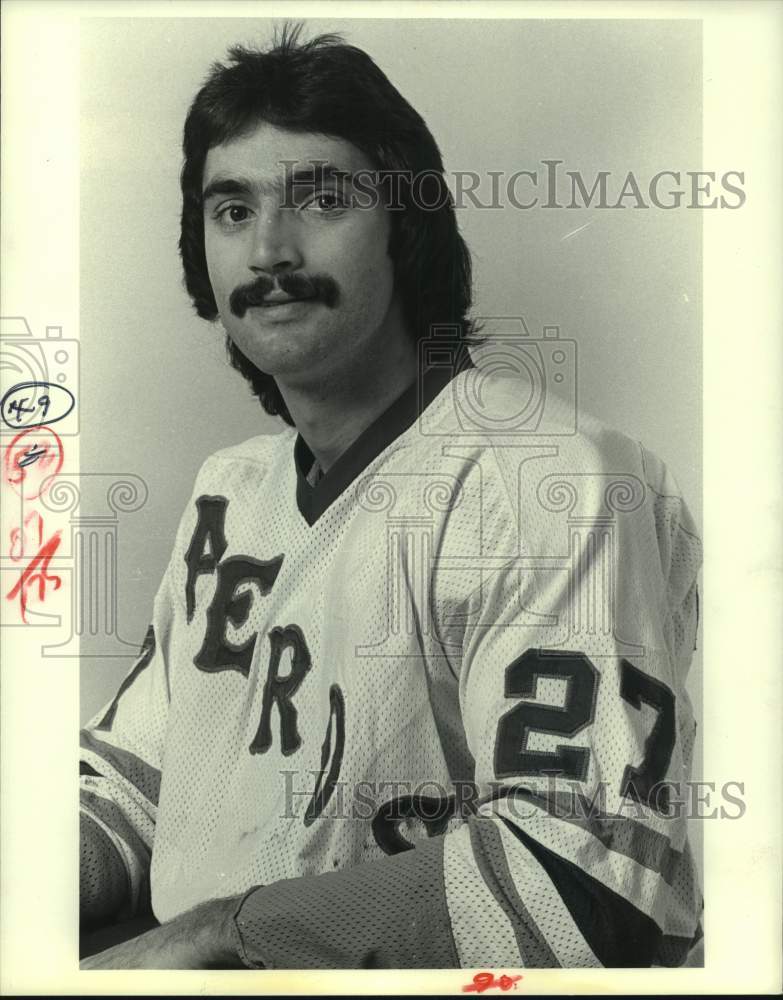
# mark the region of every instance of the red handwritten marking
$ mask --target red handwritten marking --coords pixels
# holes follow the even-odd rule
[[[49,564],[61,541],[61,531],[57,531],[41,548],[36,555],[27,565],[20,575],[20,579],[6,596],[8,600],[13,600],[19,595],[22,620],[27,623],[26,615],[28,591],[34,584],[38,583],[38,600],[44,602],[46,595],[46,585],[51,583],[55,591],[61,587],[61,579],[58,575],[48,573]]]
[[[63,447],[60,438],[50,427],[42,427],[28,429],[19,433],[6,448],[3,463],[3,478],[15,491],[28,500],[37,499],[50,488],[63,463]]]
[[[504,974],[496,979],[491,972],[480,972],[474,975],[472,982],[462,987],[462,992],[470,992],[483,993],[486,989],[498,988],[503,991],[507,991],[514,987],[517,981],[523,978],[521,975],[511,976]]]
[[[10,533],[10,557],[12,561],[19,562],[25,557],[25,553],[36,546],[40,547],[43,543],[43,517],[36,511],[32,511],[25,516],[22,528],[14,527]],[[34,521],[37,529],[37,541],[32,532],[27,530]]]

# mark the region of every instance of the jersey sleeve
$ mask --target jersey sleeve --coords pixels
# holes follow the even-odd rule
[[[149,906],[149,872],[161,776],[161,767],[169,700],[166,650],[172,612],[167,571],[156,595],[153,617],[139,654],[111,701],[84,726],[80,735],[80,888],[82,921],[129,917]]]
[[[702,549],[685,504],[662,466],[649,455],[609,498],[605,479],[577,506],[564,503],[560,486],[533,475],[509,507],[495,496],[481,512],[487,523],[495,503],[494,536],[474,561],[457,552],[460,581],[471,578],[471,591],[450,627],[460,637],[459,700],[468,747],[475,762],[475,798],[462,822],[402,853],[348,869],[256,887],[241,900],[235,918],[238,951],[246,966],[274,968],[619,967],[681,964],[700,934],[701,897],[688,844],[682,798],[689,773],[695,725],[684,684],[697,632],[696,578]],[[465,515],[464,536],[479,534],[475,516]]]
[[[537,489],[521,497],[525,528],[523,551],[515,563],[487,576],[466,629],[462,687],[463,716],[479,784],[492,784],[490,796],[477,812],[486,822],[470,821],[445,849],[456,860],[460,840],[466,865],[472,859],[493,897],[488,902],[487,948],[510,922],[524,964],[570,967],[680,964],[700,934],[701,897],[687,838],[686,809],[695,726],[685,683],[697,630],[697,577],[702,549],[689,513],[666,470],[648,455],[644,475],[597,476],[595,496],[584,498],[592,484],[580,483],[569,492],[578,476],[537,480]],[[459,952],[475,961],[481,953],[469,920],[454,925]],[[621,489],[614,497],[606,492],[613,480]]]

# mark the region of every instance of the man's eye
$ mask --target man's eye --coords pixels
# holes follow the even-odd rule
[[[223,225],[229,227],[238,225],[248,220],[251,211],[245,206],[239,204],[235,204],[224,207],[216,213],[217,220]]]
[[[345,203],[339,194],[332,192],[323,192],[316,195],[306,203],[305,208],[324,213],[329,213],[345,207]]]

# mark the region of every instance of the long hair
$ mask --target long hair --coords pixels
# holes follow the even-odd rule
[[[445,181],[441,154],[426,124],[366,53],[332,34],[301,41],[302,25],[285,26],[267,50],[231,47],[227,64],[215,63],[189,109],[184,128],[180,249],[186,286],[199,317],[214,321],[219,313],[208,275],[205,250],[202,193],[203,168],[209,150],[247,132],[261,121],[289,131],[319,133],[342,139],[363,151],[378,172],[398,173],[401,210],[391,212],[392,229],[389,250],[394,269],[394,286],[401,303],[405,322],[417,342],[436,325],[448,326],[467,342],[474,328],[467,315],[471,302],[471,263],[469,251],[458,230],[453,203]],[[274,379],[261,371],[228,339],[230,363],[246,377],[265,410],[293,423]],[[404,178],[422,178],[418,192]]]

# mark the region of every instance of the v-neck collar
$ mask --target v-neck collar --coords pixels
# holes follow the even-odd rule
[[[382,451],[407,430],[457,374],[474,366],[467,349],[461,365],[429,368],[418,378],[375,420],[359,436],[312,487],[306,478],[315,460],[301,433],[297,435],[294,447],[294,457],[297,481],[296,498],[299,511],[309,526],[313,525],[328,508]]]

